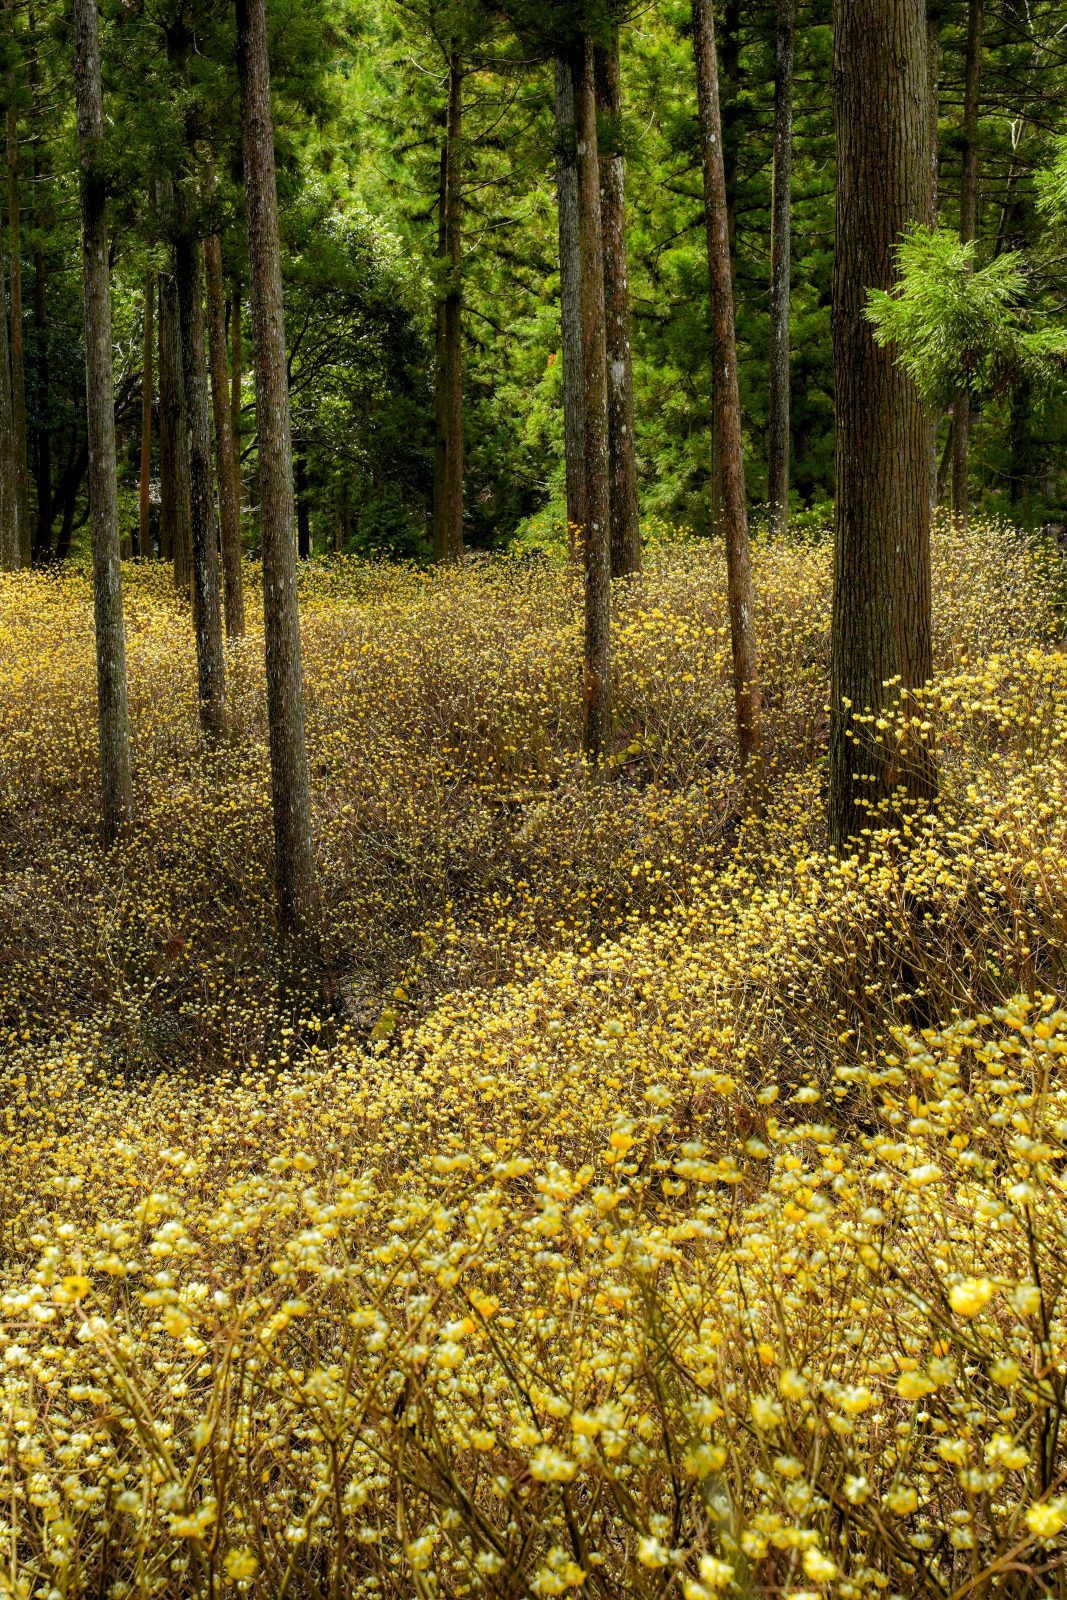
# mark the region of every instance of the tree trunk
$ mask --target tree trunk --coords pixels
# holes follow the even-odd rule
[[[610,611],[610,494],[607,355],[605,324],[605,290],[596,109],[595,46],[587,35],[578,50],[573,71],[576,136],[582,339],[583,408],[586,515],[582,539],[585,583],[584,694],[583,748],[592,763],[602,763],[609,755],[611,726]]]
[[[438,283],[435,298],[434,383],[433,409],[434,449],[431,519],[434,559],[439,561],[445,542],[443,523],[444,509],[445,455],[446,449],[443,412],[444,384],[444,284]],[[446,205],[448,156],[447,135],[442,141],[439,165],[437,258],[439,272],[443,272],[446,246]]]
[[[965,70],[960,213],[960,238],[965,243],[973,241],[976,235],[978,189],[978,129],[983,21],[983,0],[968,0]],[[966,526],[968,510],[969,439],[971,415],[971,400],[969,388],[958,391],[954,406],[953,449],[953,514],[961,525]]]
[[[36,395],[36,420],[32,450],[33,471],[36,497],[36,516],[33,537],[33,559],[46,561],[52,554],[53,519],[51,445],[49,418],[49,361],[46,283],[47,273],[43,240],[47,219],[44,200],[46,169],[41,154],[42,140],[34,139],[33,180],[35,237],[34,250],[34,364]],[[42,127],[43,110],[41,100],[38,55],[39,36],[36,11],[32,4],[27,7],[28,29],[31,41],[28,70],[32,99],[34,128]]]
[[[79,154],[85,321],[86,389],[98,698],[103,837],[110,842],[132,815],[132,781],[117,501],[111,319],[105,181],[102,160],[103,126],[101,72],[97,0],[73,0],[74,64]]]
[[[759,766],[762,748],[760,689],[745,484],[740,403],[737,366],[726,186],[719,102],[714,23],[711,0],[691,0],[697,81],[712,324],[712,361],[715,384],[715,419],[721,475],[738,746],[742,767]]]
[[[449,61],[449,89],[447,114],[443,268],[445,283],[438,378],[440,386],[437,415],[442,448],[434,460],[442,472],[434,485],[435,511],[436,561],[454,561],[463,558],[463,439],[462,366],[462,186],[461,160],[463,75],[458,53],[453,49]]]
[[[836,441],[835,558],[832,647],[829,837],[832,848],[843,852],[864,830],[900,820],[902,803],[923,804],[935,795],[936,775],[931,755],[920,745],[901,751],[892,732],[883,740],[875,719],[909,703],[907,691],[925,684],[932,671],[927,417],[912,384],[888,351],[877,348],[864,310],[870,288],[890,290],[898,276],[894,251],[907,227],[928,219],[930,177],[925,0],[835,0],[835,108],[838,179],[833,298]],[[871,721],[853,721],[868,711]]]
[[[16,111],[13,106],[8,110],[7,129],[7,190],[9,227],[10,317],[10,347],[15,488],[19,531],[19,566],[31,566],[33,541],[29,505],[29,477],[21,266],[21,207],[18,168],[18,131]]]
[[[242,464],[241,460],[242,434],[243,335],[242,324],[242,288],[239,280],[234,280],[231,298],[231,328],[230,332],[232,353],[231,388],[231,425],[235,462],[235,481],[239,516],[242,502]]]
[[[218,543],[212,473],[208,381],[204,334],[202,244],[190,227],[190,204],[181,194],[184,183],[179,188],[179,230],[174,241],[174,268],[178,302],[189,461],[191,554],[193,614],[197,650],[199,712],[202,731],[215,740],[226,732],[225,678]]]
[[[153,372],[154,338],[153,318],[154,304],[154,275],[149,271],[145,283],[143,334],[142,405],[139,496],[138,550],[134,553],[143,557],[150,551],[150,492],[152,453],[152,424],[154,392]]]
[[[34,469],[36,492],[36,526],[33,555],[36,560],[48,560],[52,550],[52,501],[51,432],[48,421],[49,395],[49,365],[45,254],[42,247],[36,246],[34,252],[34,334],[38,424],[35,430]]]
[[[302,448],[298,448],[295,460],[296,514],[297,524],[297,552],[300,559],[304,560],[310,557],[312,549],[308,495],[308,477],[306,460]]]
[[[586,525],[586,509],[583,419],[582,328],[578,190],[573,73],[570,58],[560,55],[555,58],[556,170],[559,234],[561,335],[568,546],[573,555],[576,549],[577,531]]]
[[[8,335],[7,300],[2,241],[0,241],[0,571],[15,571],[19,565],[20,535],[18,510],[17,470]]]
[[[315,882],[301,661],[292,476],[292,456],[265,0],[236,0],[238,51],[249,250],[260,470],[266,666],[279,923],[285,932],[310,923],[314,912]]]
[[[939,0],[927,0],[927,40],[928,130],[930,170],[930,193],[929,224],[932,229],[938,226],[939,160],[939,101],[941,54],[941,20]],[[939,502],[938,449],[939,416],[935,412],[929,420],[929,450],[931,511],[935,510]]]
[[[232,638],[243,635],[245,629],[241,545],[239,467],[232,427],[231,398],[229,392],[224,295],[220,238],[212,233],[204,241],[207,326],[214,428],[216,475],[220,516],[225,618],[227,635]]]
[[[611,550],[612,577],[636,573],[641,569],[641,546],[634,431],[634,408],[625,208],[625,178],[621,139],[622,127],[621,78],[617,38],[610,49],[596,48],[597,107],[602,129],[612,141],[607,152],[600,146],[600,193],[604,259],[608,398]]]
[[[771,530],[779,535],[787,532],[789,512],[790,419],[790,322],[792,115],[796,0],[778,0],[775,52],[775,74],[771,240],[771,271],[768,451],[768,504]]]
[[[191,552],[189,447],[176,285],[173,276],[161,274],[159,285],[159,363],[161,510],[161,555],[173,562],[175,585],[181,591],[188,590]]]

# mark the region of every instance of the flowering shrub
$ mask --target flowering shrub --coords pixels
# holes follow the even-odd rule
[[[703,547],[671,546],[617,596],[618,754],[611,783],[591,786],[575,764],[577,585],[563,568],[501,565],[437,576],[337,563],[307,575],[304,607],[328,993],[296,987],[271,952],[266,772],[257,638],[229,650],[234,735],[221,753],[199,748],[186,622],[157,571],[130,573],[131,663],[139,806],[137,830],[106,855],[93,839],[92,665],[85,580],[21,576],[0,587],[0,820],[4,1150],[0,1170],[0,1594],[144,1596],[777,1595],[1063,1595],[1067,1541],[1065,1207],[1067,1013],[1060,1009],[1067,887],[1067,668],[1031,557],[993,529],[939,539],[938,677],[919,714],[937,737],[943,792],[937,816],[876,840],[864,861],[829,862],[820,835],[828,576],[825,550],[766,545],[759,555],[773,784],[763,816],[742,812],[728,763],[731,713],[722,575]]]

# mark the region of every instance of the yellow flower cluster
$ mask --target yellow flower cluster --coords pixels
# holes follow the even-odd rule
[[[829,861],[819,824],[826,721],[828,551],[768,544],[757,550],[772,785],[764,812],[745,811],[731,765],[729,658],[722,564],[706,546],[665,542],[616,598],[618,756],[608,783],[591,782],[576,758],[579,582],[554,562],[505,562],[440,574],[331,561],[304,576],[303,609],[325,970],[300,969],[273,943],[260,636],[228,648],[233,733],[222,750],[200,745],[188,616],[156,569],[127,572],[138,819],[130,836],[105,853],[95,840],[91,603],[85,574],[15,575],[0,584],[0,1405],[0,1596],[260,1596],[809,1596],[1058,1594],[1067,1553],[1067,1013],[1059,1008],[1067,927],[1067,667],[1040,559],[998,529],[938,535],[937,682],[884,737],[936,740],[942,789],[937,815],[877,838],[863,860]]]

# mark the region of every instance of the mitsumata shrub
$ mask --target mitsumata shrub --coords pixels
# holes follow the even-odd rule
[[[200,744],[188,610],[155,567],[126,572],[138,820],[110,852],[96,842],[91,594],[84,573],[16,575],[0,582],[0,1003],[3,1160],[0,1164],[0,1595],[35,1597],[649,1596],[1067,1597],[1067,995],[1067,667],[1042,556],[996,526],[937,535],[936,681],[877,736],[936,743],[942,790],[937,812],[873,831],[863,858],[830,860],[821,827],[827,722],[829,549],[764,543],[756,556],[770,757],[766,805],[747,807],[734,770],[725,575],[717,548],[665,539],[615,595],[616,746],[608,782],[593,781],[578,759],[579,579],[556,561],[499,561],[436,574],[335,560],[304,574],[303,612],[324,966],[295,971],[274,943],[261,633],[227,647],[233,730],[222,749]]]

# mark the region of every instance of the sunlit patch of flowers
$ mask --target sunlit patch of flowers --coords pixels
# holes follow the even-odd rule
[[[864,860],[828,861],[820,833],[829,578],[825,549],[764,545],[758,555],[773,781],[763,814],[744,810],[730,763],[729,667],[722,571],[707,546],[664,545],[617,597],[618,749],[609,783],[591,783],[576,761],[579,588],[562,565],[514,562],[434,576],[338,561],[306,575],[304,617],[326,975],[273,955],[260,638],[229,648],[232,742],[205,754],[197,733],[188,619],[158,570],[128,573],[139,825],[108,854],[94,836],[91,616],[84,576],[15,577],[0,585],[0,1403],[0,1595],[619,1596],[1061,1595],[1067,1551],[1067,1099],[1063,956],[1067,907],[1067,669],[1034,555],[981,528],[939,538],[938,680],[882,737],[936,742],[943,784],[939,813],[875,836]]]

